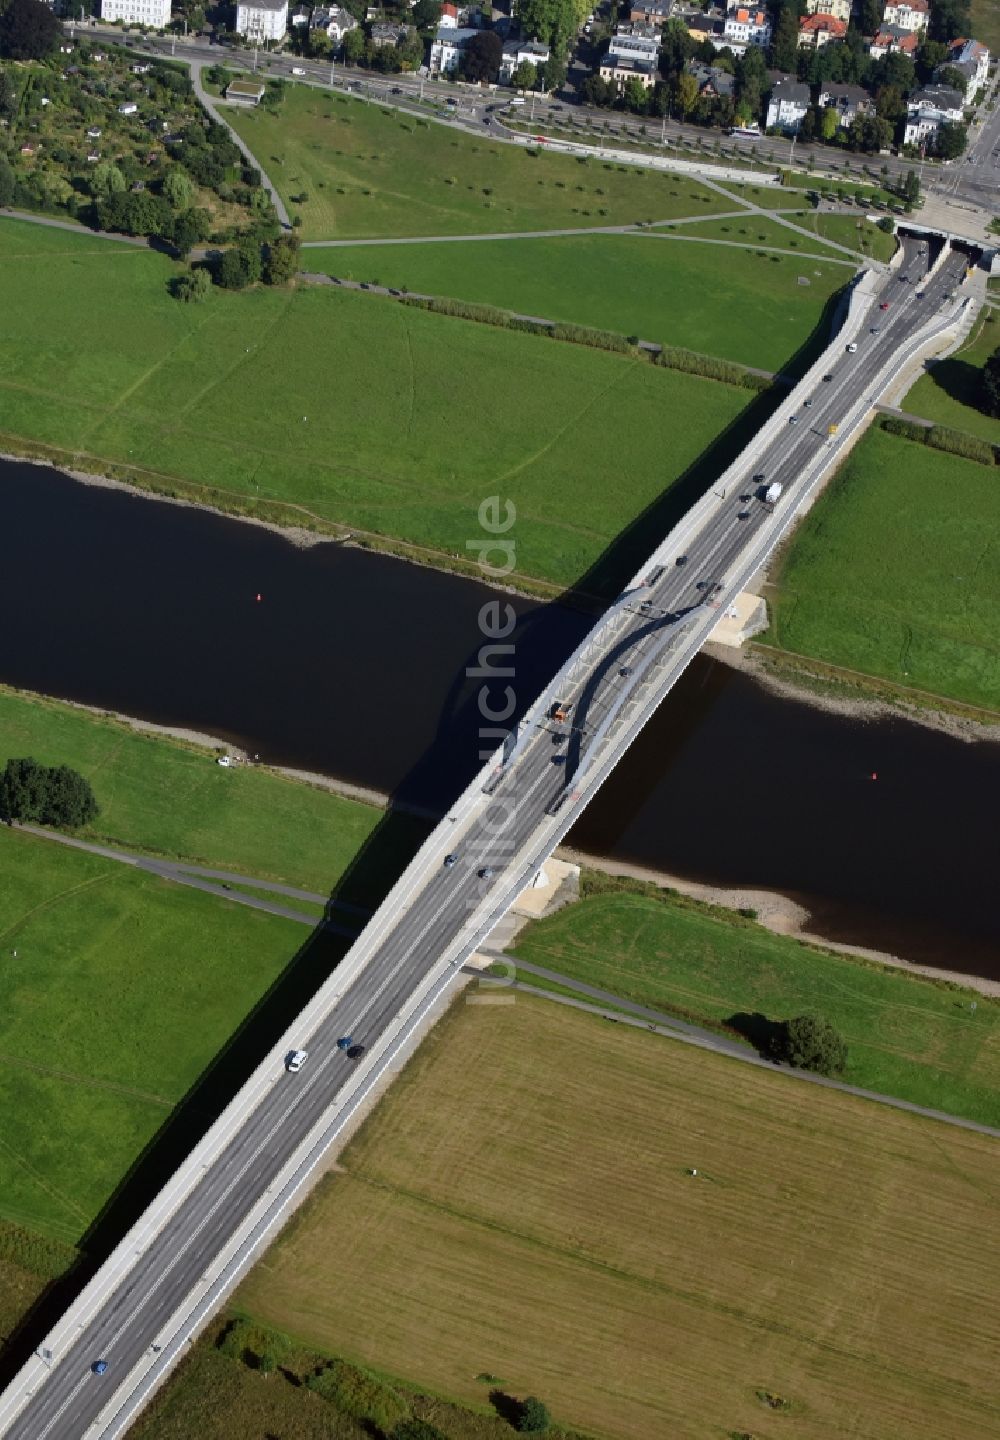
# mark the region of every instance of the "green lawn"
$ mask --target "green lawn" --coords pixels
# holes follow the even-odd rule
[[[302,945],[302,927],[43,840],[2,830],[0,840],[0,1217],[67,1242],[77,1241],[187,1090]]]
[[[731,194],[765,210],[807,209],[807,202],[801,189],[786,185],[776,185],[764,186],[724,181],[719,181],[720,185]]]
[[[1000,593],[1000,557],[994,540],[1000,528],[1000,487],[995,470],[872,429],[858,445],[801,526],[773,580],[771,640],[780,647],[972,704],[1000,709],[1000,651],[997,644],[997,598]]]
[[[910,412],[944,425],[969,432],[1000,446],[1000,419],[986,415],[981,408],[982,373],[985,362],[1000,346],[1000,315],[987,311],[969,343],[958,353],[938,362],[922,377],[908,393],[901,407]]]
[[[758,246],[772,247],[791,252],[799,251],[804,255],[828,255],[830,263],[840,265],[847,277],[854,266],[853,258],[840,252],[828,251],[821,238],[800,234],[772,217],[749,214],[744,216],[706,221],[691,225],[677,225],[673,233],[684,236],[723,241],[753,249]],[[788,216],[795,225],[811,227],[812,216],[810,212]],[[719,263],[725,263],[724,254]]]
[[[493,138],[485,128],[479,139],[444,124],[338,96],[325,96],[305,86],[291,86],[278,114],[227,107],[227,117],[256,154],[293,214],[302,215],[302,239],[502,232],[634,223],[638,219],[664,219],[693,213],[710,215],[728,208],[724,198],[691,179],[591,159],[583,163],[569,156],[536,155]]]
[[[780,256],[776,265],[741,251],[721,258],[716,246],[681,245],[644,235],[621,237],[604,236],[405,246],[364,246],[307,250],[304,266],[342,277],[491,304],[535,316],[570,321],[709,353],[750,365],[776,370],[786,363],[819,324],[826,302],[850,277],[841,264],[810,265],[808,286],[799,285],[798,266]]]
[[[514,955],[699,1023],[720,1024],[739,1012],[758,1012],[774,1022],[807,1011],[825,1016],[847,1040],[850,1058],[844,1078],[854,1084],[990,1124],[1000,1124],[1000,1002],[893,970],[861,963],[771,933],[755,923],[659,895],[613,892],[595,895],[527,928],[519,937]],[[528,983],[545,984],[525,974]]]
[[[68,764],[89,778],[102,809],[100,816],[81,836],[125,849],[182,859],[324,893],[330,891],[380,820],[381,811],[254,767],[220,768],[210,753],[166,738],[141,734],[120,723],[54,702],[0,690],[0,769],[9,757],[32,755],[44,764]]]
[[[58,448],[60,460],[125,467],[214,504],[254,510],[292,520],[315,517],[381,537],[395,537],[469,562],[468,540],[480,534],[478,511],[483,497],[500,492],[516,503],[519,573],[563,584],[577,580],[624,528],[683,473],[748,403],[747,392],[624,357],[430,314],[384,299],[311,287],[212,294],[204,306],[179,305],[166,291],[174,267],[154,253],[112,246],[95,255],[92,240],[63,235],[60,241],[80,248],[64,259],[25,255],[26,224],[0,224],[0,392],[4,433]]]
[[[997,4],[997,0],[972,0],[970,33],[978,40],[989,47],[993,58],[1000,52],[1000,8]]]
[[[897,244],[895,236],[884,232],[862,215],[848,215],[813,212],[803,223],[827,239],[854,249],[878,261],[888,262],[895,252]]]

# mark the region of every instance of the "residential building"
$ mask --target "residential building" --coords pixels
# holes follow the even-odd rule
[[[161,29],[168,25],[171,17],[171,0],[101,0],[101,20],[111,23],[118,21],[131,25],[137,25]]]
[[[338,47],[348,32],[358,27],[358,21],[350,12],[337,5],[314,9],[311,16],[310,28],[314,30],[322,29]]]
[[[826,83],[821,87],[818,102],[821,109],[830,108],[837,110],[840,128],[848,129],[857,115],[872,112],[875,108],[873,99],[862,87],[852,84]]]
[[[883,25],[869,45],[869,52],[873,58],[878,59],[889,53],[901,53],[913,58],[920,44],[920,34],[895,26]]]
[[[972,104],[978,91],[986,85],[989,71],[990,53],[987,47],[972,39],[957,39],[949,47],[945,64],[958,69],[966,79],[965,102],[967,106]]]
[[[499,78],[502,83],[511,83],[515,72],[521,64],[527,62],[537,67],[546,63],[550,57],[550,51],[548,47],[536,41],[516,40],[509,40],[504,44],[499,71]]]
[[[649,25],[660,27],[670,18],[672,8],[668,0],[632,0],[629,13],[629,19],[631,23]]]
[[[446,1],[441,8],[441,14],[439,22],[439,29],[455,29],[459,28],[459,14],[458,7],[452,3]]]
[[[929,0],[888,0],[883,15],[883,26],[896,26],[908,32],[916,34],[926,30],[929,20]]]
[[[960,123],[963,118],[963,96],[959,91],[936,85],[930,85],[913,92],[909,98],[903,144],[922,148],[933,138],[943,123]]]
[[[847,23],[851,17],[852,5],[851,0],[806,0],[806,14],[824,14],[831,15]]]
[[[309,6],[304,4],[299,4],[290,12],[289,23],[293,30],[306,28],[310,26],[312,12]]]
[[[410,29],[405,25],[388,22],[378,22],[371,26],[370,37],[372,45],[376,48],[395,48],[406,40]]]
[[[660,44],[658,37],[651,37],[641,34],[634,33],[629,29],[622,29],[610,38],[607,57],[635,60],[652,64],[655,69],[658,60]]]
[[[237,0],[236,10],[235,31],[253,44],[261,44],[282,39],[286,33],[288,16],[288,0]]]
[[[622,94],[629,80],[638,79],[645,89],[653,89],[658,76],[658,68],[655,60],[618,55],[613,55],[609,53],[602,58],[599,67],[599,78],[616,87],[618,94]]]
[[[469,27],[458,27],[445,26],[439,28],[430,46],[429,59],[429,71],[433,74],[446,74],[457,70],[462,50],[472,37],[480,33],[477,29]]]
[[[810,87],[791,76],[783,75],[774,83],[769,97],[766,116],[766,129],[779,128],[789,133],[798,133],[802,122],[810,106]]]
[[[684,68],[697,80],[700,94],[710,98],[734,97],[735,77],[730,72],[715,66],[710,66],[702,62],[690,60]]]
[[[848,26],[846,22],[826,13],[816,13],[802,18],[799,23],[798,47],[818,49],[832,40],[842,40],[846,37]]]
[[[732,6],[727,12],[723,29],[724,40],[733,47],[753,45],[764,48],[770,44],[772,27],[766,10],[749,8],[744,6]]]
[[[229,82],[225,92],[225,99],[230,102],[245,105],[258,105],[265,93],[265,86],[262,82],[246,79],[234,79]]]
[[[709,39],[717,49],[722,48],[727,43],[724,38],[725,13],[716,9],[683,17],[687,26],[688,34],[699,43]]]
[[[137,103],[133,101],[127,101],[119,104],[117,108],[119,113],[124,116],[130,116],[136,114],[139,108]]]

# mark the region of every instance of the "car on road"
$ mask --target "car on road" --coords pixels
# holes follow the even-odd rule
[[[294,76],[303,76],[307,73],[303,67],[293,66],[290,73]]]
[[[828,373],[823,376],[823,382],[829,383],[833,381],[834,377],[832,373]]]
[[[744,521],[750,518],[750,510],[743,510],[738,513],[738,520]]]
[[[98,1359],[92,1364],[91,1369],[92,1373],[99,1376],[104,1374],[108,1368],[108,1362],[104,1359]]]
[[[652,609],[652,602],[648,599],[641,602],[639,608],[640,612],[644,614],[649,614]]]
[[[494,867],[490,866],[484,866],[478,870],[477,874],[479,878],[484,879],[492,878],[494,874]]]
[[[789,416],[788,423],[793,425],[798,423],[799,418],[797,414],[793,414]]]
[[[813,405],[813,401],[812,397],[810,397],[805,399],[803,403],[805,408],[809,408]]]
[[[296,1073],[300,1071],[308,1058],[308,1052],[300,1049],[295,1049],[290,1052],[286,1058],[286,1071],[289,1073]]]
[[[444,868],[451,868],[457,863],[458,857],[456,853],[449,853],[444,858]]]
[[[878,335],[880,332],[880,326],[873,326],[869,328],[872,335]]]
[[[566,763],[568,756],[564,753],[553,755],[552,759],[552,763],[556,765],[563,765]]]
[[[889,301],[885,301],[880,304],[880,310],[884,312],[888,310],[889,306]]]
[[[675,563],[678,568],[686,564],[688,558],[686,554],[682,554],[677,557]]]
[[[909,275],[903,275],[899,277],[899,283],[909,283]]]
[[[346,1035],[339,1038],[336,1043],[338,1049],[344,1052],[349,1052],[354,1043],[353,1035]]]
[[[350,1046],[347,1051],[347,1057],[353,1060],[358,1059],[365,1052],[365,1048],[364,1044],[358,1043]]]
[[[852,354],[856,353],[858,349],[858,346],[856,342],[851,342],[846,346],[847,353]]]

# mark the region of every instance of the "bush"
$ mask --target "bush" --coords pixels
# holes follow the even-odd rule
[[[927,433],[927,444],[934,448],[988,465],[995,464],[995,451],[993,446],[988,442],[972,435],[946,427],[935,425]]]
[[[775,1042],[775,1058],[796,1068],[804,1068],[826,1076],[842,1073],[848,1056],[846,1042],[828,1022],[817,1016],[800,1015],[784,1023]]]
[[[549,1412],[543,1402],[536,1397],[530,1395],[521,1403],[519,1415],[517,1421],[517,1429],[519,1433],[532,1434],[542,1434],[549,1429],[551,1422]]]
[[[66,766],[47,767],[29,757],[9,760],[0,776],[0,818],[9,822],[15,821],[64,827],[74,827],[92,822],[100,811],[89,782],[77,772]]]
[[[770,383],[765,377],[753,374],[735,363],[672,346],[663,346],[656,358],[656,363],[666,367],[758,391],[769,388]]]
[[[417,1417],[410,1417],[400,1422],[392,1431],[390,1440],[447,1440],[446,1436],[436,1427]]]
[[[186,275],[176,278],[171,285],[171,293],[175,298],[187,303],[201,303],[207,299],[212,289],[212,283],[211,276],[205,268],[196,268]]]
[[[344,1414],[360,1422],[366,1422],[388,1435],[409,1416],[410,1408],[402,1396],[375,1375],[338,1358],[307,1379],[307,1385],[313,1392],[334,1405]]]

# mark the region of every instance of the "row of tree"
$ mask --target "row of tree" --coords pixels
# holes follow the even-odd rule
[[[175,279],[171,284],[171,292],[175,298],[188,303],[197,303],[206,300],[214,284],[224,289],[241,290],[262,282],[269,286],[283,285],[292,280],[298,271],[300,263],[300,243],[297,235],[280,235],[263,247],[253,235],[244,237],[235,245],[193,267],[188,273]]]

